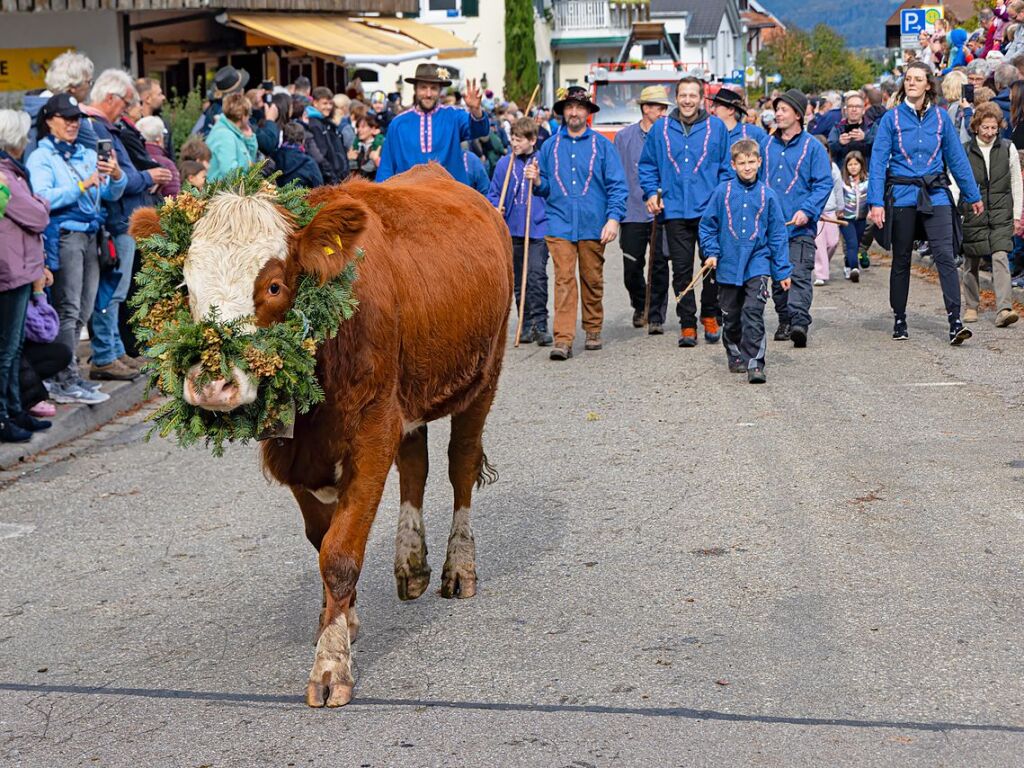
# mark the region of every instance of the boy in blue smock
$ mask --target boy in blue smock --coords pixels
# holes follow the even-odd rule
[[[723,338],[730,372],[747,372],[749,383],[765,383],[765,347],[764,309],[770,295],[769,279],[776,281],[783,290],[789,291],[793,269],[789,260],[786,221],[776,193],[757,177],[762,164],[760,149],[756,141],[742,138],[731,147],[731,165],[737,178],[721,183],[714,191],[699,224],[700,247],[706,262],[716,269],[720,304],[723,317]]]

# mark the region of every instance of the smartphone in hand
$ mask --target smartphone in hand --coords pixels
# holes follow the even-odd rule
[[[97,155],[99,160],[108,161],[110,160],[112,152],[112,140],[108,139],[97,139]]]

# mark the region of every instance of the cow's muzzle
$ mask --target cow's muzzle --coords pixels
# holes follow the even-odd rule
[[[249,377],[236,366],[232,370],[232,378],[209,381],[199,389],[195,383],[201,372],[200,365],[195,365],[189,371],[184,382],[184,399],[191,405],[211,411],[228,412],[256,401],[257,388]]]

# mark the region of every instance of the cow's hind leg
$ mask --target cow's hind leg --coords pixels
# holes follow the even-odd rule
[[[454,512],[442,577],[440,592],[442,597],[470,598],[476,594],[475,544],[470,523],[470,514],[473,486],[491,481],[495,473],[483,454],[482,437],[485,422],[496,390],[490,387],[474,400],[467,409],[452,416],[451,437],[448,450],[449,458],[449,476],[454,489]]]
[[[404,436],[399,449],[397,461],[399,471],[401,504],[395,546],[394,570],[398,597],[403,601],[416,599],[424,593],[429,585],[431,570],[428,563],[423,518],[423,504],[425,484],[429,466],[426,424],[421,426]]]

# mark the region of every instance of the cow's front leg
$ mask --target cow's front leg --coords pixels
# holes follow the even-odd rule
[[[427,426],[421,425],[403,437],[398,453],[397,461],[400,478],[401,504],[395,544],[394,572],[398,597],[402,600],[413,600],[422,595],[429,585],[431,570],[427,560],[427,551],[423,518],[424,489],[428,471]]]
[[[394,460],[400,434],[400,426],[397,420],[368,420],[374,425],[370,434],[359,434],[353,443],[340,483],[342,490],[334,517],[320,547],[319,557],[325,595],[325,604],[318,641],[306,693],[307,704],[313,707],[346,705],[351,699],[354,683],[351,666],[351,629],[357,620],[353,615],[356,587],[364,556],[366,543],[390,467]]]

